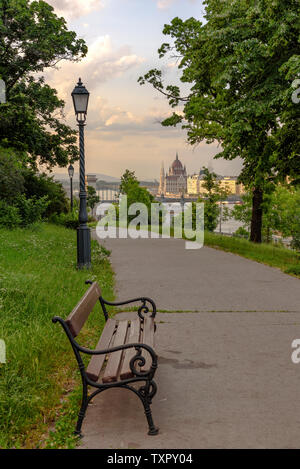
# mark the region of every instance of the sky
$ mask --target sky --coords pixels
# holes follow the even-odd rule
[[[207,145],[204,141],[195,148],[188,144],[185,132],[179,128],[165,128],[159,123],[173,112],[164,97],[149,85],[140,86],[137,82],[138,78],[154,67],[162,69],[165,82],[178,83],[178,71],[173,57],[158,59],[157,49],[168,39],[162,34],[163,26],[177,16],[183,19],[191,17],[203,20],[204,7],[201,0],[46,0],[54,7],[57,14],[66,18],[69,28],[86,41],[89,48],[88,55],[80,63],[61,62],[56,69],[47,70],[44,74],[47,82],[58,90],[58,96],[66,101],[65,118],[69,126],[77,127],[71,97],[71,93],[80,76],[90,93],[90,97],[85,138],[86,154],[86,173],[100,173],[120,178],[126,169],[134,170],[140,180],[159,179],[161,163],[168,169],[178,152],[181,162],[186,165],[188,174],[198,173],[201,167],[208,166],[220,175],[238,175],[241,167],[238,161],[213,160],[213,156],[221,150],[216,144]],[[53,171],[58,174],[66,173],[66,169],[57,168]],[[74,169],[78,173],[78,162]]]

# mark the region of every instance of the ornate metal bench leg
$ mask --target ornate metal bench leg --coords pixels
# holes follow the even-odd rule
[[[79,436],[82,437],[81,429],[84,417],[85,417],[86,410],[88,405],[87,392],[87,388],[86,384],[84,384],[83,389],[82,403],[81,406],[78,416],[77,424],[76,425],[76,429],[74,433],[74,434]]]
[[[150,406],[152,402],[152,398],[153,398],[157,391],[157,389],[156,385],[154,381],[147,381],[145,386],[141,387],[139,391],[139,394],[141,398],[144,408],[149,428],[148,435],[157,435],[159,431],[159,429],[154,425],[151,408]]]
[[[157,435],[159,431],[159,428],[155,427],[152,416],[152,412],[149,403],[144,403],[145,414],[148,422],[149,428],[148,435]]]

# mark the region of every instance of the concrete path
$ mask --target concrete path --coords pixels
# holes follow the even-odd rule
[[[120,298],[143,295],[151,296],[157,301],[158,309],[171,310],[202,311],[198,313],[158,313],[157,318],[156,350],[159,356],[159,366],[156,377],[158,392],[153,401],[153,416],[160,429],[159,436],[148,437],[146,421],[141,404],[133,394],[124,390],[110,390],[97,398],[89,408],[83,427],[82,448],[286,448],[299,448],[300,444],[300,366],[291,362],[291,342],[300,336],[300,281],[276,270],[221,251],[205,248],[198,251],[186,251],[181,240],[105,240],[106,247],[112,250],[112,262],[117,274],[117,293]],[[137,313],[121,313],[122,317],[135,315]]]
[[[185,241],[177,239],[168,239],[138,240],[125,239],[121,240],[104,240],[103,244],[112,251],[111,259],[113,267],[117,275],[117,297],[122,298],[127,298],[139,296],[149,296],[155,299],[159,310],[189,311],[299,311],[300,305],[300,283],[298,279],[283,273],[279,270],[241,257],[236,255],[207,247],[197,250],[185,250]]]

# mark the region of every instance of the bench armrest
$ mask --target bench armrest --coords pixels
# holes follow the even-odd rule
[[[121,302],[110,302],[106,300],[101,296],[100,295],[99,299],[105,318],[106,322],[108,319],[108,313],[105,307],[105,305],[114,306],[119,306],[137,302],[142,302],[142,305],[139,307],[138,312],[139,317],[143,320],[144,318],[143,313],[148,315],[149,311],[149,308],[146,303],[149,302],[152,307],[152,312],[151,317],[155,318],[156,314],[156,306],[155,302],[151,299],[147,297],[141,297]],[[90,280],[86,280],[84,284],[88,284],[92,285],[93,282]]]
[[[156,314],[156,306],[155,302],[151,299],[146,297],[139,297],[141,298],[137,298],[121,302],[111,302],[107,301],[102,298],[101,298],[100,302],[110,306],[120,306],[129,304],[137,302],[141,302],[142,304],[138,309],[138,315],[141,319],[145,319],[143,314],[148,314],[149,312],[149,306],[146,304],[148,303],[151,305],[152,309],[152,313],[150,317],[151,317],[155,318]]]

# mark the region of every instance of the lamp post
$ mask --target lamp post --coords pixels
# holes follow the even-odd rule
[[[83,84],[80,78],[72,93],[74,108],[79,128],[80,166],[80,191],[79,196],[80,200],[79,219],[79,226],[77,230],[77,267],[80,269],[87,268],[87,269],[91,267],[91,243],[90,230],[87,224],[88,219],[87,208],[87,196],[85,182],[85,162],[84,139],[84,130],[86,119],[89,97],[89,93]]]
[[[71,207],[71,211],[73,211],[73,184],[74,168],[71,163],[70,166],[68,168],[68,172],[70,180],[70,193]]]

